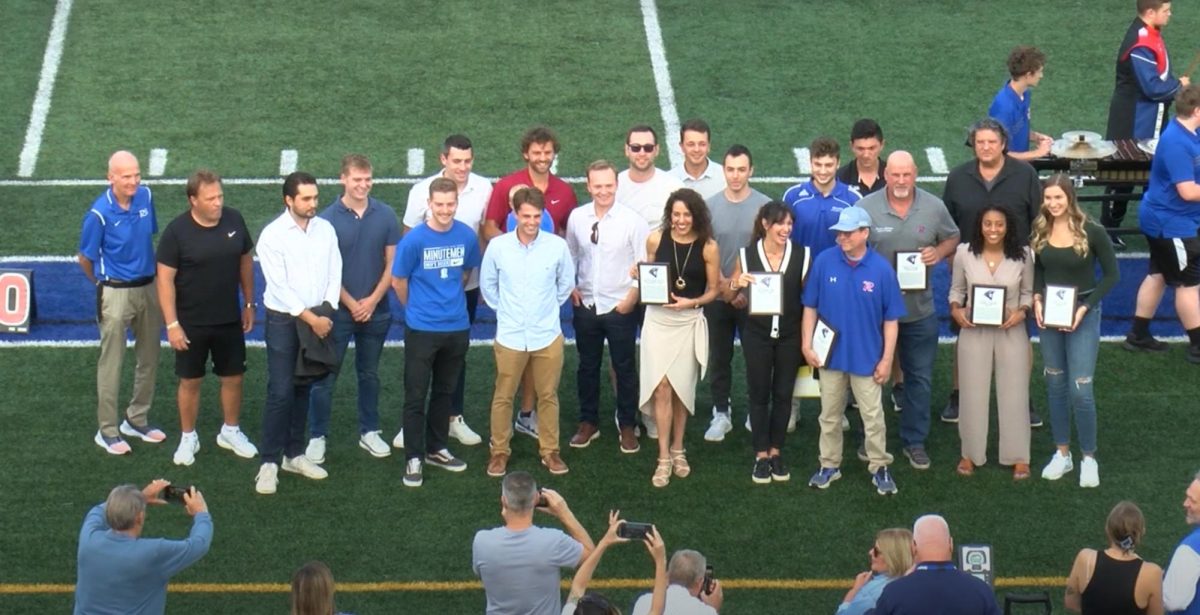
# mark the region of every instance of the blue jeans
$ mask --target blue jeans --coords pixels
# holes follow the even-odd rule
[[[279,463],[282,456],[293,457],[303,454],[305,449],[304,434],[311,384],[296,384],[294,377],[299,344],[295,318],[287,314],[268,310],[266,314],[265,338],[267,351],[267,395],[263,415],[262,443],[260,449],[262,463]]]
[[[1082,452],[1089,455],[1094,454],[1097,447],[1097,416],[1093,388],[1094,375],[1100,340],[1101,308],[1098,304],[1094,309],[1089,310],[1075,331],[1069,333],[1048,328],[1040,332],[1040,345],[1043,358],[1052,433],[1055,443],[1059,445],[1068,445],[1070,441],[1070,422],[1073,409]]]
[[[932,377],[938,344],[938,317],[934,314],[920,320],[899,324],[898,340],[900,365],[904,379],[904,393],[901,402],[900,437],[903,447],[924,447],[929,432]]]
[[[620,314],[614,310],[598,316],[593,308],[579,306],[574,308],[573,318],[579,361],[577,376],[580,422],[599,427],[600,373],[605,342],[607,338],[613,370],[616,375],[616,400],[617,420],[620,427],[634,427],[636,419],[639,382],[636,364],[636,335],[638,324],[638,313]]]
[[[359,433],[363,434],[380,429],[379,424],[378,404],[380,387],[378,367],[383,347],[391,322],[391,312],[385,309],[377,311],[368,322],[355,322],[347,309],[340,309],[334,314],[332,334],[339,365],[343,363],[350,339],[354,338],[356,346],[355,364],[358,381],[358,397],[357,401]],[[338,373],[331,373],[313,384],[308,412],[311,438],[322,437],[328,434],[333,395]]]

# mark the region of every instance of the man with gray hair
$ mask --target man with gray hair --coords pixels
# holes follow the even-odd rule
[[[1186,490],[1183,504],[1186,522],[1194,528],[1180,543],[1173,554],[1163,579],[1163,604],[1168,611],[1189,614],[1200,612],[1200,600],[1196,599],[1200,583],[1200,472],[1198,472]]]
[[[723,603],[723,589],[716,579],[706,579],[707,559],[696,550],[684,549],[675,552],[669,561],[667,571],[669,585],[667,589],[663,615],[717,615]],[[632,610],[632,615],[647,615],[650,611],[652,594],[648,593],[639,597]]]
[[[953,562],[953,540],[946,521],[941,515],[929,514],[917,519],[913,527],[913,539],[914,569],[908,574],[886,585],[875,606],[875,615],[999,615],[1000,611],[992,590],[986,583],[967,573],[958,570]]]
[[[560,569],[566,567],[575,568],[594,550],[595,545],[561,496],[551,489],[539,489],[532,476],[526,472],[516,471],[507,475],[502,482],[501,515],[506,523],[500,527],[478,531],[473,540],[472,568],[482,580],[487,600],[486,611],[487,615],[558,615],[562,608],[560,592]],[[534,509],[557,518],[566,531],[539,527],[533,523]]]
[[[140,491],[133,485],[127,484],[113,488],[105,502],[95,506],[86,515],[80,535],[77,562],[78,574],[76,586],[74,614],[79,615],[94,613],[159,614],[165,611],[167,584],[170,578],[196,562],[208,552],[212,539],[212,522],[203,495],[194,487],[182,492],[181,500],[194,521],[189,535],[184,541],[141,537],[147,504],[165,504],[164,491],[171,483],[159,478]]]

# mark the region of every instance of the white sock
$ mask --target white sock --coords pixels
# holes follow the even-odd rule
[[[195,439],[198,437],[195,431],[182,432],[182,439]]]
[[[236,434],[239,430],[239,426],[235,425],[232,426],[228,424],[223,424],[222,429],[222,433],[229,435]]]

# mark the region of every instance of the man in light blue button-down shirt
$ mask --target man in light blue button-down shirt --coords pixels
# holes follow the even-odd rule
[[[561,237],[539,230],[544,208],[544,195],[537,188],[522,188],[513,195],[517,224],[517,229],[492,240],[484,256],[480,276],[480,288],[484,301],[497,312],[497,329],[494,346],[497,374],[491,412],[491,458],[488,465],[489,476],[504,476],[511,451],[513,398],[526,366],[531,369],[537,396],[539,453],[543,464],[554,474],[564,474],[569,470],[559,455],[559,408],[557,391],[563,364],[563,339],[560,320],[560,308],[574,288],[575,271],[566,242]]]

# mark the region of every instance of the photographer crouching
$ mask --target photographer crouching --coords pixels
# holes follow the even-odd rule
[[[80,534],[77,564],[78,571],[74,615],[117,613],[135,615],[163,613],[165,609],[167,584],[171,577],[193,564],[208,552],[212,539],[212,522],[203,495],[193,487],[184,490],[172,488],[168,481],[159,479],[140,490],[130,483],[113,488],[106,501],[93,507],[85,517]],[[147,504],[165,505],[168,500],[181,502],[194,520],[187,539],[142,538]]]

